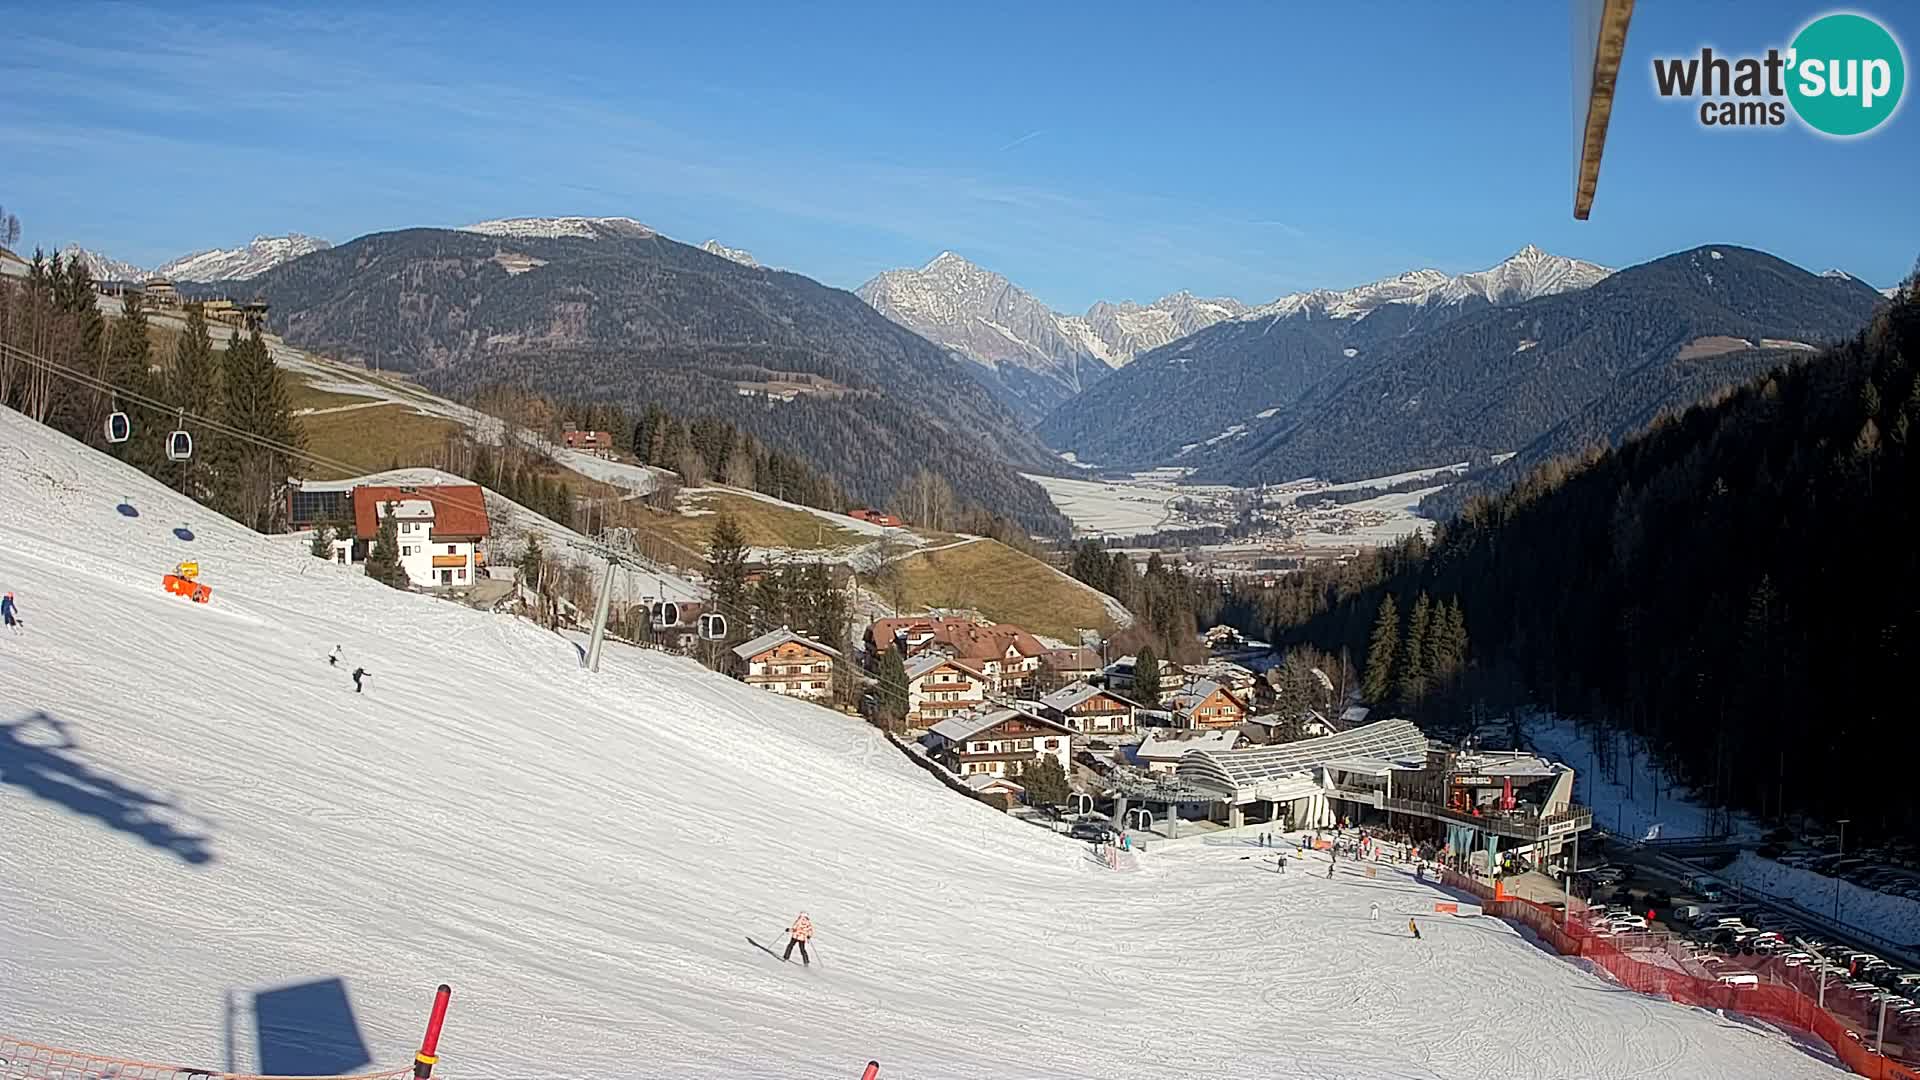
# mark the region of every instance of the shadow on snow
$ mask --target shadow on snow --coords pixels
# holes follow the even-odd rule
[[[0,725],[0,787],[14,787],[82,816],[88,817],[173,855],[189,865],[203,865],[214,861],[207,837],[183,831],[167,820],[163,812],[177,809],[173,803],[113,778],[84,758],[66,723],[38,710],[23,719]]]

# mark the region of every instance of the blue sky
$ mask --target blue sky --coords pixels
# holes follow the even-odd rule
[[[1842,143],[1800,129],[1705,132],[1688,106],[1652,94],[1651,56],[1782,44],[1824,5],[1757,2],[1639,4],[1593,220],[1571,219],[1572,132],[1567,4],[1207,4],[742,5],[479,5],[407,11],[343,4],[327,12],[182,3],[137,7],[41,4],[9,11],[6,76],[0,79],[0,203],[23,219],[23,247],[74,242],[147,266],[191,250],[296,230],[340,242],[371,231],[533,214],[629,215],[691,244],[713,237],[839,287],[951,249],[1007,275],[1059,309],[1186,289],[1258,302],[1297,288],[1350,285],[1423,264],[1454,272],[1488,266],[1527,243],[1617,266],[1710,241],[1758,246],[1815,270],[1837,265],[1882,286],[1906,274],[1920,251],[1920,121],[1911,102],[1875,136]],[[1885,2],[1854,9],[1881,17],[1915,56],[1920,10]]]

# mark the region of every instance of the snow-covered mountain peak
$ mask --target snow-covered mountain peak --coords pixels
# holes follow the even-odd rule
[[[211,249],[186,255],[163,264],[154,272],[158,275],[178,281],[201,282],[249,279],[286,262],[332,246],[326,240],[297,233],[278,237],[257,235],[246,246],[229,249]]]
[[[733,248],[723,244],[716,239],[709,239],[701,245],[701,250],[747,267],[759,267],[760,265],[749,251],[743,249]]]
[[[502,237],[538,239],[573,238],[596,239],[608,236],[645,237],[656,235],[655,231],[643,223],[629,217],[605,217],[559,216],[498,219],[473,223],[458,230]]]
[[[68,261],[79,259],[86,267],[94,281],[138,281],[147,278],[147,272],[132,264],[83,248],[76,244],[69,244],[60,250],[59,254]]]
[[[1476,298],[1495,304],[1508,304],[1591,286],[1612,272],[1594,263],[1551,254],[1530,243],[1504,261],[1486,270],[1451,276],[1433,268],[1418,269],[1345,290],[1318,289],[1285,295],[1242,316],[1246,319],[1295,317],[1358,318],[1386,304],[1452,304]]]

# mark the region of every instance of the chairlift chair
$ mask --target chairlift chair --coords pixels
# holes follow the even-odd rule
[[[112,444],[119,444],[127,442],[130,437],[131,430],[130,421],[126,413],[119,411],[113,411],[106,419],[104,432],[106,441]]]
[[[679,624],[679,613],[677,603],[669,601],[660,601],[653,604],[651,608],[652,626],[655,630],[664,630]]]
[[[191,459],[193,447],[191,434],[183,429],[176,429],[170,433],[166,447],[166,456],[171,461],[186,461]]]
[[[700,614],[699,621],[699,635],[702,639],[711,641],[722,640],[727,636],[727,624],[724,615],[716,612],[708,612]]]

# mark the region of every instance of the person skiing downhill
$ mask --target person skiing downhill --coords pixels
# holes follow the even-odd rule
[[[1378,922],[1380,910],[1378,902],[1370,904],[1369,913],[1369,918],[1370,922]]]
[[[362,682],[363,678],[370,677],[371,673],[362,668],[356,667],[352,674],[352,677],[357,694],[363,692]]]
[[[4,625],[16,633],[22,632],[22,626],[18,614],[14,594],[9,590],[0,601],[0,617],[4,617]]]
[[[1409,923],[1409,928],[1413,938],[1416,940],[1421,940],[1421,934],[1414,919],[1410,918]]]
[[[799,948],[804,965],[810,965],[810,958],[807,945],[813,934],[813,927],[807,914],[802,911],[788,930],[789,940],[782,956],[783,961],[789,961],[796,946]]]
[[[334,649],[328,656],[328,661],[330,666],[337,666],[340,657],[341,649],[341,645],[336,645]]]

